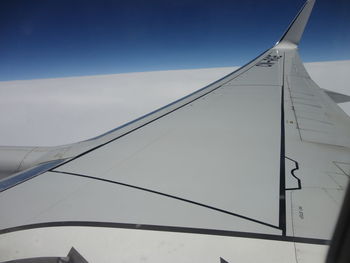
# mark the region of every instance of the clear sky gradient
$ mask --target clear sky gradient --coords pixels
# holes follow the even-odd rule
[[[234,66],[242,65],[273,45],[280,37],[304,2],[304,0],[214,0],[210,1],[184,0],[139,1],[135,0],[122,1],[34,0],[1,0],[0,8],[0,81],[9,80],[31,79],[146,71]],[[350,0],[318,0],[300,45],[300,51],[304,62],[350,59]]]

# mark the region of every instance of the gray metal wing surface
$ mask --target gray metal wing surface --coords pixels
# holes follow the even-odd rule
[[[308,1],[280,41],[274,46],[238,70],[202,89],[156,111],[99,137],[64,148],[65,159],[48,165],[39,171],[26,171],[29,176],[23,179],[23,172],[1,182],[2,190],[0,194],[0,233],[5,234],[28,229],[58,226],[95,226],[246,237],[320,244],[327,244],[331,238],[350,174],[350,119],[324,91],[313,82],[300,61],[297,46],[315,1]]]

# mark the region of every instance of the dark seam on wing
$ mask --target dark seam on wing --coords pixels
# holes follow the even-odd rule
[[[238,214],[225,210],[204,204],[194,201],[176,196],[164,193],[150,189],[124,183],[97,177],[86,175],[67,172],[61,171],[55,171],[57,170],[51,172],[53,172],[58,173],[75,176],[101,181],[120,185],[133,188],[136,189],[145,191],[175,199],[196,205],[210,209],[237,217],[250,221],[270,227],[276,229],[281,229],[277,226],[273,225],[245,216]]]
[[[18,231],[41,228],[56,227],[67,227],[69,226],[74,227],[74,226],[115,228],[137,230],[146,230],[168,232],[199,234],[210,235],[235,237],[250,238],[280,241],[315,244],[326,245],[330,245],[330,240],[313,238],[285,236],[266,234],[246,232],[233,231],[212,229],[181,227],[168,226],[156,225],[138,224],[124,223],[106,222],[86,221],[60,221],[56,222],[51,222],[32,224],[18,226],[0,230],[0,234],[4,234]]]
[[[279,227],[282,231],[282,235],[286,237],[286,201],[285,178],[285,141],[284,108],[284,90],[285,84],[284,86],[285,76],[284,72],[285,64],[285,53],[283,53],[283,68],[282,75],[283,81],[281,89],[281,134],[280,157],[280,185],[279,208]]]
[[[164,114],[141,125],[110,140],[94,147],[70,159],[63,163],[58,165],[50,170],[51,171],[84,155],[116,140],[147,125],[185,106],[205,96],[218,89],[233,79],[230,79],[225,83],[209,91],[198,97],[197,97],[190,101],[168,112],[164,113]],[[248,65],[256,60],[264,54],[269,52],[272,49],[270,49],[263,52],[240,68],[218,80],[180,99],[175,101],[152,112],[125,124],[117,128],[97,137],[92,139],[98,138],[104,135],[106,135],[117,130],[125,127],[158,112],[185,99],[195,94],[208,88],[218,82],[241,70]],[[259,61],[256,61],[252,66],[246,69],[239,74],[235,78],[241,75],[255,66]]]
[[[295,164],[295,168],[291,170],[291,174],[298,182],[298,187],[292,188],[286,188],[286,190],[300,190],[302,189],[301,184],[301,180],[296,176],[294,172],[298,170],[299,170],[299,166],[298,162],[286,156],[285,157],[286,159],[290,159],[289,160],[294,162]]]

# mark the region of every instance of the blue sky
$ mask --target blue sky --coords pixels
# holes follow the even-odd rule
[[[1,0],[0,8],[0,81],[118,73],[131,72],[233,66],[242,65],[274,44],[280,37],[304,2],[303,0],[215,0],[211,1],[185,0],[140,1],[132,0],[124,1],[30,0]],[[318,0],[300,46],[301,55],[305,62],[350,59],[350,0]]]

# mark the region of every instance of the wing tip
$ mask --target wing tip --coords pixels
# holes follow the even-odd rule
[[[316,1],[317,0],[307,0],[297,14],[281,38],[276,44],[275,46],[283,47],[288,48],[295,48],[298,46],[306,25],[308,21],[312,11],[314,5]]]

